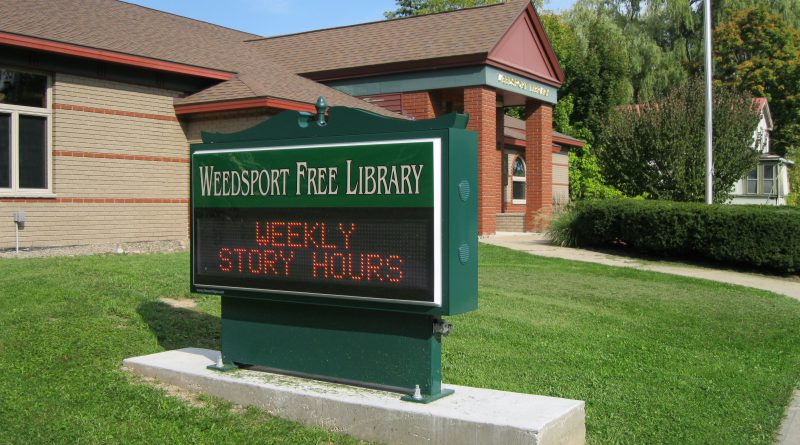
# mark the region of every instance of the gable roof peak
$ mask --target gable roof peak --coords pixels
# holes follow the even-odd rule
[[[458,66],[477,65],[484,63],[487,56],[510,27],[531,8],[531,0],[511,0],[506,2],[446,12],[325,29],[247,41],[246,45],[294,72],[318,81],[329,81],[338,79]]]
[[[460,13],[481,9],[518,4],[527,6],[533,0],[495,0],[495,2],[488,4],[461,8],[424,14],[399,17],[388,19],[376,20],[367,22],[323,28],[271,36],[261,36],[245,40],[245,42],[255,42],[285,38],[300,36],[308,34],[323,33],[329,31],[339,30],[379,24],[394,23],[410,20],[415,20],[428,17]]]

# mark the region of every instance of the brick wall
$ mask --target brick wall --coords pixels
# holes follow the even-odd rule
[[[378,94],[362,96],[357,96],[361,99],[365,101],[399,114],[403,114],[402,93],[389,93],[387,94]]]
[[[401,104],[402,102],[402,111],[404,115],[418,119],[430,119],[436,117],[436,107],[431,93],[427,91],[420,91],[418,92],[410,92],[402,93]]]
[[[526,105],[526,146],[527,180],[525,226],[525,231],[541,231],[546,229],[552,210],[553,189],[552,154],[552,105],[536,101],[529,101]]]
[[[497,127],[496,98],[496,92],[490,88],[482,86],[478,87],[464,88],[464,111],[469,114],[469,122],[467,128],[478,132],[478,179],[479,183],[478,210],[478,224],[479,234],[491,234],[496,232],[496,214],[501,211],[502,195],[502,150],[497,149],[496,132]]]
[[[15,247],[15,230],[12,213],[23,210],[26,215],[25,228],[20,232],[22,248],[81,244],[186,239],[188,195],[188,147],[184,133],[174,113],[173,100],[179,92],[56,73],[52,89],[53,105],[52,129],[53,197],[42,199],[0,198],[0,249]]]

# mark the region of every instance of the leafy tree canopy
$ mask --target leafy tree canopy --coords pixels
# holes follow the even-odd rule
[[[410,16],[429,14],[465,8],[487,5],[502,2],[502,0],[396,0],[397,10],[385,12],[384,15],[387,19],[391,19]],[[535,0],[534,4],[540,7],[542,6],[542,0]]]
[[[800,32],[790,27],[780,15],[770,13],[765,6],[730,12],[730,20],[719,24],[715,30],[715,77],[718,83],[737,89],[750,92],[754,95],[767,97],[775,125],[771,142],[771,150],[783,155],[800,149]]]
[[[665,97],[649,104],[619,107],[613,111],[603,132],[599,135],[600,149],[597,154],[605,179],[628,196],[641,196],[678,201],[703,201],[705,192],[705,155],[703,148],[705,135],[704,120],[704,84],[699,78],[676,88]],[[715,202],[725,202],[729,197],[733,186],[758,160],[759,152],[753,149],[753,133],[759,119],[753,106],[752,95],[721,86],[715,90],[714,108],[715,118],[713,141],[715,177],[713,185]]]
[[[711,5],[715,9],[714,14],[715,23],[720,23],[730,21],[732,17],[736,12],[751,8],[762,8],[780,17],[790,26],[796,29],[800,29],[800,3],[796,0],[717,0]]]
[[[578,0],[571,9],[557,15],[540,11],[540,17],[567,78],[559,93],[560,99],[554,110],[554,129],[592,142],[599,158],[603,157],[605,141],[596,140],[601,133],[607,135],[606,123],[619,123],[623,138],[625,130],[618,112],[610,119],[613,110],[623,104],[650,103],[671,95],[703,71],[703,0]],[[767,97],[775,124],[771,139],[772,151],[800,159],[800,0],[714,0],[711,5],[714,25],[715,79],[717,87]],[[501,0],[397,0],[397,10],[386,13],[387,19],[492,4]],[[598,177],[593,174],[595,153],[587,149],[588,156],[578,155],[574,165],[593,178],[606,178],[630,196],[659,195],[644,189],[628,189],[608,162],[599,162]],[[674,193],[692,201],[697,195],[685,189]],[[800,166],[792,170],[794,184],[800,184]],[[737,179],[718,169],[724,184]],[[703,112],[690,114],[701,129]],[[723,115],[715,115],[715,126],[726,126]],[[520,117],[522,109],[508,109],[507,113]],[[702,140],[694,149],[702,157]],[[535,0],[536,7],[542,7],[546,0]],[[715,189],[724,191],[730,187],[717,185]]]

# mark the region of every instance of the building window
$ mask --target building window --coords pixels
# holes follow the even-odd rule
[[[51,190],[51,161],[50,126],[51,116],[49,79],[46,75],[0,68],[0,195],[34,195],[49,194]]]
[[[777,175],[778,177],[777,165],[773,164],[762,164],[749,172],[745,178],[745,194],[752,195],[774,195],[778,193]]]
[[[758,190],[757,191],[758,181],[758,173],[756,168],[747,173],[746,180],[746,194],[757,194]]]
[[[772,195],[776,189],[775,188],[775,165],[763,165],[762,188],[761,194]]]
[[[524,162],[521,157],[517,157],[513,163],[512,178],[512,204],[526,204],[526,167]]]

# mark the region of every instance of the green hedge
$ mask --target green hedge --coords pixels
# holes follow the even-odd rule
[[[552,223],[551,236],[557,243],[586,247],[617,247],[659,256],[709,260],[782,273],[800,273],[800,209],[789,207],[721,205],[706,205],[698,203],[626,199],[579,201]]]

